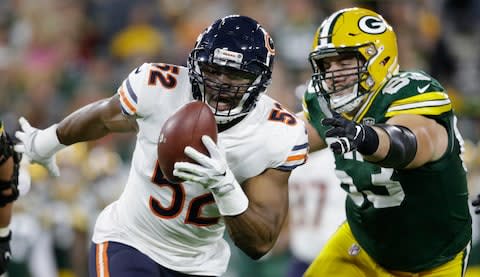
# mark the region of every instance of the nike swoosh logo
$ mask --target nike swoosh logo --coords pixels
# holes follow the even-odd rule
[[[137,74],[140,72],[140,67],[141,66],[137,67],[134,73]]]
[[[419,93],[423,93],[427,90],[430,85],[430,84],[425,85],[427,86],[421,87],[421,88],[417,86],[417,90]]]

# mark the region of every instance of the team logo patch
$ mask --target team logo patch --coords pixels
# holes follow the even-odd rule
[[[275,55],[275,50],[273,40],[267,32],[266,31],[264,32],[265,38],[265,45],[267,49],[270,54],[271,55]]]
[[[348,253],[351,256],[357,256],[360,252],[361,249],[360,248],[357,244],[351,244],[353,245],[349,248]]]
[[[360,19],[358,23],[359,29],[366,33],[371,34],[380,34],[385,32],[387,28],[387,26],[383,20],[377,17],[373,16],[365,16]]]

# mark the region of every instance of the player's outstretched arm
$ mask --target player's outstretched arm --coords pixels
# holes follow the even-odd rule
[[[112,132],[130,132],[137,131],[138,127],[134,117],[124,115],[121,111],[121,106],[118,94],[109,98],[103,99],[83,107],[68,116],[58,124],[57,133],[60,143],[66,145],[70,145],[78,142],[94,140],[98,139]]]
[[[446,129],[434,120],[420,115],[406,114],[398,115],[389,119],[385,124],[376,124],[372,126],[363,125],[344,118],[337,113],[334,117],[322,120],[323,125],[332,127],[326,132],[326,136],[332,138],[333,142],[329,145],[335,154],[343,154],[355,150],[357,150],[364,155],[365,160],[376,163],[384,167],[397,168],[416,168],[421,166],[428,162],[437,160],[445,153],[448,143],[448,137]]]
[[[411,162],[405,168],[417,168],[429,162],[435,161],[441,158],[446,152],[448,145],[448,136],[446,128],[434,120],[420,115],[404,114],[392,117],[385,123],[395,126],[401,126],[406,128],[412,132],[415,138],[417,146],[417,150]],[[384,147],[379,147],[379,153],[375,153],[381,158],[387,156],[392,149],[392,135],[382,130],[384,132],[378,132],[381,141],[385,143]]]
[[[135,120],[122,114],[120,104],[119,96],[115,95],[110,98],[100,100],[83,107],[69,115],[58,124],[54,124],[46,129],[42,130],[32,127],[24,117],[20,118],[19,122],[22,130],[16,132],[16,136],[21,143],[15,146],[15,150],[24,154],[31,162],[38,163],[46,167],[53,176],[59,176],[59,171],[55,161],[55,153],[66,146],[79,142],[98,139],[106,135],[111,132],[120,132],[137,131],[137,126]]]

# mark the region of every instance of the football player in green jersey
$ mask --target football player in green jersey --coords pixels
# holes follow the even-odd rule
[[[346,203],[347,222],[339,228],[306,272],[305,276],[436,276],[463,276],[471,240],[471,218],[469,213],[466,171],[461,155],[463,142],[456,126],[456,120],[447,92],[435,79],[421,71],[399,71],[396,35],[391,26],[377,13],[360,7],[336,11],[322,23],[315,35],[312,52],[309,57],[314,72],[304,99],[304,112],[301,116],[308,123],[310,148],[314,151],[329,146],[335,153],[336,172],[341,181],[342,188],[347,192]]]

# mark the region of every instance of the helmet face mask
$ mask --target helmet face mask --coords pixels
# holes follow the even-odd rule
[[[204,102],[205,102],[219,114],[227,117],[237,113],[241,113],[241,108],[250,95],[249,89],[256,78],[255,74],[237,69],[211,64],[201,64],[200,69],[202,73],[203,89]]]
[[[245,115],[253,109],[260,93],[263,93],[271,81],[271,77],[275,52],[272,40],[266,31],[253,19],[243,16],[234,15],[225,17],[216,21],[203,32],[199,37],[194,48],[189,55],[188,63],[190,79],[194,98],[206,102],[212,110],[218,123],[223,124]]]
[[[332,110],[342,113],[349,113],[357,110],[369,94],[377,92],[399,69],[396,36],[390,25],[378,14],[370,10],[359,8],[352,8],[338,11],[325,19],[316,32],[309,58],[313,70],[312,83],[319,97],[324,97]],[[357,63],[335,69],[330,69],[323,66],[327,59],[355,58]],[[347,79],[351,81],[337,86],[336,81]]]
[[[358,85],[368,77],[368,74],[363,57],[354,51],[337,53],[335,55],[310,55],[310,61],[314,70],[314,74],[312,75],[313,85],[317,92],[328,101],[330,108],[340,113],[346,112],[347,113],[355,109],[364,98],[367,92]],[[332,67],[330,64],[336,64]]]

